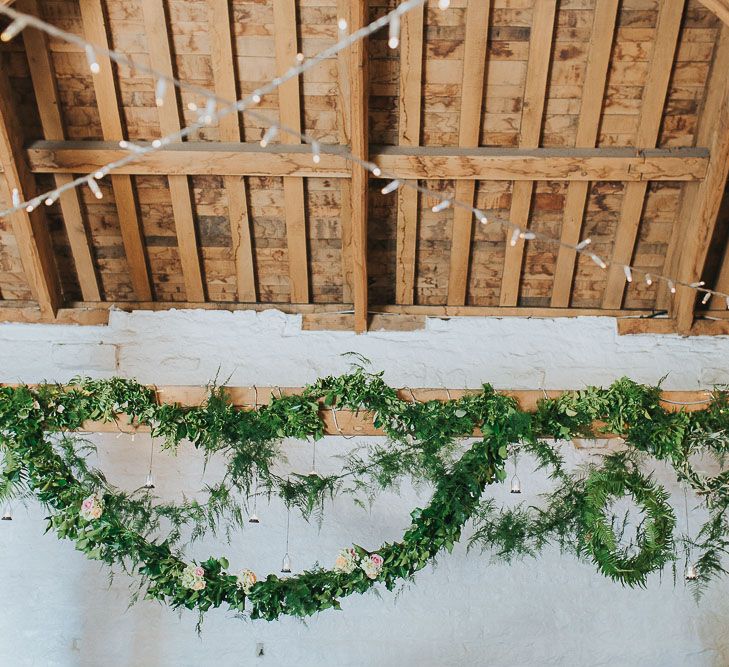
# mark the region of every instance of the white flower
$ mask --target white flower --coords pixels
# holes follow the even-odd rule
[[[66,408],[62,405],[58,405],[57,408],[57,412],[59,413],[63,413],[65,409]]]
[[[180,576],[180,581],[183,587],[197,591],[205,589],[206,585],[204,578],[205,571],[202,567],[192,564],[187,566]]]
[[[249,569],[244,569],[236,574],[237,582],[237,586],[247,595],[249,594],[253,586],[257,581],[257,577],[253,571]]]
[[[376,579],[379,575],[382,569],[383,563],[383,558],[378,554],[372,554],[362,559],[360,566],[369,579]]]
[[[104,507],[104,501],[102,495],[97,493],[86,498],[82,503],[79,513],[81,517],[89,521],[100,518],[103,513]]]
[[[337,556],[335,561],[334,568],[335,571],[348,574],[354,571],[357,565],[359,559],[356,551],[352,548],[348,548],[340,551]]]

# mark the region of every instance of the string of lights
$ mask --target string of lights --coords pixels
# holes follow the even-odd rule
[[[42,203],[53,205],[66,190],[86,185],[98,199],[104,196],[97,182],[113,171],[182,139],[232,113],[244,113],[268,123],[268,118],[251,108],[259,103],[264,95],[271,93],[287,81],[298,76],[384,27],[389,25],[388,44],[392,50],[399,47],[400,16],[426,2],[426,0],[407,0],[390,12],[351,34],[345,34],[349,26],[344,18],[339,18],[338,27],[343,37],[332,46],[307,59],[301,53],[297,55],[297,63],[282,75],[235,102],[221,98],[199,86],[171,77],[133,61],[121,53],[99,47],[74,34],[64,31],[37,18],[0,5],[0,13],[8,16],[13,21],[0,35],[0,40],[8,41],[30,26],[53,36],[76,44],[84,48],[92,75],[100,72],[98,53],[118,63],[150,75],[156,80],[155,99],[160,107],[168,85],[198,93],[207,101],[202,109],[193,104],[187,106],[193,111],[199,111],[198,121],[170,134],[146,143],[122,140],[119,145],[129,153],[91,173],[84,175],[27,201],[21,201],[19,192],[13,191],[12,207],[0,211],[1,218],[21,210],[31,211]],[[678,287],[689,288],[703,295],[701,303],[706,305],[712,296],[723,298],[729,310],[729,294],[706,287],[703,281],[690,282],[605,258],[592,251],[590,237],[574,245],[535,230],[524,229],[503,218],[487,216],[485,212],[468,203],[421,185],[419,181],[401,180],[394,174],[384,172],[376,163],[361,159],[343,147],[323,144],[313,137],[281,124],[271,124],[259,143],[264,149],[281,132],[297,138],[310,146],[314,163],[320,163],[322,153],[338,155],[366,170],[374,176],[388,181],[381,191],[385,196],[401,188],[411,188],[437,202],[431,208],[436,214],[452,207],[467,210],[483,225],[496,224],[510,231],[509,244],[513,247],[520,241],[537,240],[569,249],[590,259],[603,270],[615,266],[622,269],[627,283],[632,283],[636,275],[641,277],[649,287],[655,282],[663,282],[671,295],[676,294]],[[438,9],[447,10],[451,0],[438,0]]]

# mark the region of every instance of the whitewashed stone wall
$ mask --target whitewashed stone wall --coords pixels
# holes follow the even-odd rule
[[[207,615],[201,638],[194,633],[195,616],[187,611],[180,616],[153,602],[141,602],[127,611],[128,580],[120,575],[108,589],[106,571],[43,531],[42,510],[33,504],[15,509],[15,521],[0,524],[0,569],[3,579],[0,613],[0,665],[191,665],[573,665],[710,666],[729,664],[729,585],[717,583],[697,606],[680,580],[675,588],[670,574],[652,578],[647,590],[626,590],[600,577],[591,566],[551,550],[538,560],[506,566],[461,546],[396,594],[356,596],[343,601],[343,612],[328,612],[307,621],[243,622],[220,610]],[[66,380],[79,373],[100,377],[118,374],[157,384],[203,384],[215,376],[238,385],[301,385],[323,374],[346,372],[345,351],[360,352],[394,385],[475,387],[486,381],[502,388],[573,388],[589,384],[605,384],[622,375],[653,383],[666,374],[665,388],[695,389],[729,381],[728,338],[684,339],[672,336],[618,337],[612,320],[592,318],[570,320],[476,319],[430,320],[425,331],[406,333],[371,333],[365,336],[328,332],[301,332],[299,318],[270,311],[262,314],[185,311],[164,313],[113,313],[108,327],[0,325],[0,382]],[[400,496],[384,493],[367,513],[343,497],[327,507],[322,528],[292,517],[291,550],[295,569],[330,563],[337,549],[354,541],[369,546],[397,538],[408,524],[409,510],[428,499],[428,491],[405,487]],[[280,503],[258,507],[263,524],[248,528],[229,545],[212,538],[193,547],[194,557],[227,554],[233,567],[251,566],[260,574],[279,569],[284,547],[285,514]],[[131,489],[143,483],[150,438],[122,439],[98,436],[99,464],[117,485]],[[217,479],[221,469],[216,461],[203,474],[200,456],[184,446],[177,458],[155,453],[157,485],[161,496],[172,499]],[[336,457],[357,443],[329,437],[317,446],[319,468],[336,470]],[[519,463],[525,502],[538,502],[536,495],[550,487],[543,475],[527,473],[528,461]],[[311,444],[286,442],[290,470],[306,471],[310,468]],[[678,518],[683,519],[683,498],[665,466],[655,472],[674,492]],[[564,450],[575,463],[585,460],[567,443]],[[506,503],[515,500],[501,487],[493,492]],[[254,657],[258,643],[263,644],[265,656]]]

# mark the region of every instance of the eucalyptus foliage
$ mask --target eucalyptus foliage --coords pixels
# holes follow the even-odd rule
[[[504,559],[536,555],[550,543],[593,562],[601,573],[627,586],[644,586],[649,575],[691,551],[697,555],[700,591],[712,577],[724,573],[729,540],[729,522],[725,517],[729,496],[729,470],[709,479],[692,467],[691,456],[709,454],[721,463],[729,447],[729,405],[726,392],[715,392],[707,408],[693,412],[664,410],[658,389],[623,379],[606,389],[592,388],[541,401],[533,414],[521,409],[515,400],[488,386],[456,400],[418,402],[404,400],[377,375],[358,365],[349,375],[322,378],[296,396],[281,396],[251,411],[233,408],[223,390],[211,386],[208,398],[199,408],[157,403],[155,390],[126,379],[94,380],[79,378],[66,385],[0,387],[0,449],[5,460],[0,478],[0,501],[21,495],[35,496],[48,510],[48,528],[90,557],[139,576],[145,596],[202,612],[224,604],[237,612],[249,611],[252,618],[275,619],[282,615],[305,616],[340,605],[341,597],[366,591],[379,581],[391,589],[421,569],[444,549],[450,552],[469,519],[475,527],[469,543]],[[412,511],[412,524],[399,541],[372,550],[354,546],[359,558],[377,553],[384,561],[374,580],[359,567],[350,572],[316,568],[288,578],[271,574],[244,591],[223,556],[202,561],[204,587],[194,590],[183,583],[191,570],[180,545],[185,528],[196,538],[209,531],[229,533],[244,521],[241,500],[255,494],[277,495],[307,515],[320,509],[324,498],[347,492],[360,502],[384,489],[394,489],[405,476],[435,486],[429,506]],[[123,421],[146,426],[172,451],[185,439],[207,455],[223,455],[227,465],[223,482],[207,489],[207,500],[158,505],[143,488],[129,493],[116,489],[86,462],[90,447],[69,436],[88,420]],[[346,457],[340,475],[280,475],[275,472],[284,457],[279,445],[283,438],[319,440],[324,434],[321,410],[367,411],[388,442],[359,449]],[[483,493],[486,486],[506,480],[505,462],[513,451],[528,451],[549,474],[555,486],[539,506],[501,508]],[[676,534],[676,521],[666,490],[640,468],[647,456],[667,462],[707,505],[711,516],[694,539]],[[569,471],[553,440],[600,436],[601,432],[624,436],[627,448],[577,472]],[[624,527],[610,512],[612,502],[628,494],[646,514],[632,542],[622,545]],[[102,516],[86,520],[78,510],[92,494],[104,507]]]

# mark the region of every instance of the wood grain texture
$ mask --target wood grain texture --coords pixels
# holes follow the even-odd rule
[[[402,16],[400,51],[399,109],[398,142],[400,146],[418,146],[420,142],[421,119],[424,17],[425,7],[423,5]],[[414,300],[416,251],[418,227],[418,192],[413,188],[400,188],[397,194],[397,230],[396,253],[395,296],[396,303],[412,304]]]
[[[636,140],[636,145],[641,148],[655,147],[660,127],[670,78],[673,66],[684,7],[684,0],[663,3],[660,7],[658,21],[649,71],[643,94],[643,100]],[[623,205],[613,247],[612,261],[621,264],[631,264],[643,209],[647,183],[629,183],[626,187]],[[614,265],[609,267],[607,280],[603,301],[603,308],[618,308],[622,302],[626,283],[623,267]]]
[[[682,243],[677,277],[684,282],[692,283],[701,279],[709,247],[716,225],[717,219],[729,173],[729,88],[725,71],[716,71],[716,79],[712,75],[712,82],[717,89],[709,102],[717,105],[716,109],[707,108],[705,112],[713,119],[713,130],[710,150],[711,156],[706,178],[698,186],[689,221]],[[690,334],[694,320],[694,313],[697,294],[695,290],[679,286],[676,296],[675,307],[676,326],[679,333]],[[729,33],[729,28],[723,26],[721,38],[725,48]]]
[[[482,114],[486,60],[488,49],[488,31],[490,12],[490,2],[470,3],[467,9],[459,132],[459,146],[463,148],[478,147]],[[470,265],[473,216],[471,212],[458,206],[454,211],[447,301],[448,305],[463,305],[466,301],[469,265]],[[475,181],[461,182],[456,183],[455,199],[473,205],[475,194]]]
[[[141,222],[138,211],[138,204],[131,178],[127,175],[111,174],[111,179],[119,220],[121,234],[133,289],[138,299],[149,301],[152,297],[152,290]],[[110,59],[102,54],[97,54],[97,59],[100,66],[100,72],[92,77],[101,127],[104,139],[116,143],[125,138],[119,106],[119,98],[116,80]],[[101,0],[80,0],[79,5],[84,35],[87,40],[106,49],[110,47],[105,13]],[[92,170],[79,170],[82,174]]]
[[[47,221],[43,207],[39,206],[31,212],[21,210],[9,216],[25,276],[32,293],[37,302],[44,320],[53,320],[61,304],[61,290]],[[5,71],[0,68],[0,161],[3,171],[0,199],[10,203],[12,190],[16,188],[22,201],[27,201],[38,195],[35,182],[23,158],[22,147],[23,136],[22,125],[13,106],[15,100]]]
[[[66,138],[60,111],[60,102],[53,67],[48,49],[46,33],[36,30],[27,30],[24,34],[24,41],[28,55],[28,62],[44,136],[46,139],[61,141]],[[84,300],[96,301],[101,299],[100,287],[91,247],[91,241],[82,210],[80,197],[77,189],[70,189],[62,194],[59,201],[80,288]],[[20,0],[15,7],[20,11],[35,16],[39,16],[38,0]],[[67,174],[55,174],[54,179],[56,188],[65,187],[73,178]]]
[[[243,302],[253,302],[257,299],[254,269],[254,260],[248,206],[248,198],[245,178],[238,176],[225,176],[224,181],[236,273],[237,299]],[[231,30],[231,21],[228,0],[209,0],[211,40],[211,57],[216,95],[224,99],[231,100],[239,99],[235,77],[235,63]],[[242,138],[240,128],[238,114],[228,114],[218,120],[220,140],[224,142],[240,142]]]
[[[619,0],[597,0],[594,17],[593,30],[594,37],[591,42],[585,77],[585,82],[581,102],[575,147],[594,147],[597,139],[604,97],[611,51],[614,37]],[[581,233],[589,186],[589,182],[581,181],[569,185],[565,201],[564,212],[560,239],[563,244],[577,245],[581,239]],[[555,269],[551,300],[551,307],[567,307],[569,304],[575,265],[576,251],[560,245]]]
[[[536,148],[539,144],[546,93],[557,2],[553,0],[542,0],[535,5],[531,34],[525,86],[522,110],[519,144],[521,148]],[[509,242],[512,232],[507,230],[502,282],[499,300],[501,306],[512,306],[517,305],[524,252],[524,241],[520,238],[513,247]],[[513,183],[511,209],[509,219],[511,224],[523,230],[527,229],[531,204],[533,185],[532,181],[520,181]]]
[[[190,185],[187,176],[171,174],[168,178],[172,207],[174,214],[178,248],[184,281],[187,301],[202,302],[206,300],[195,223]],[[175,77],[166,13],[163,0],[145,0],[142,4],[144,18],[147,34],[155,37],[148,40],[150,67],[168,77]],[[177,132],[182,128],[177,97],[177,87],[168,86],[163,98],[164,102],[159,108],[160,131],[163,136]]]
[[[368,277],[367,254],[368,228],[368,172],[358,164],[353,164],[351,184],[352,218],[352,257],[354,270],[353,276],[354,328],[357,333],[367,332],[368,320]],[[352,154],[362,160],[368,160],[368,91],[367,87],[368,75],[367,65],[368,59],[367,42],[359,41],[352,45],[350,65],[351,105],[351,136]],[[367,24],[368,0],[356,0],[351,11],[351,28],[354,32]]]
[[[309,285],[307,239],[305,208],[304,183],[301,178],[284,177],[283,181],[287,238],[291,303],[305,303],[309,301]],[[276,0],[273,4],[274,29],[277,75],[281,76],[295,64],[298,51],[296,9],[295,0]],[[301,116],[299,78],[293,78],[282,84],[278,89],[280,124],[291,128],[297,132],[301,132]],[[282,132],[280,141],[285,144],[301,143],[298,137]]]
[[[584,181],[696,181],[704,178],[708,163],[709,149],[691,147],[638,151],[632,148],[540,148],[482,147],[470,149],[425,147],[375,146],[369,148],[369,155],[382,169],[404,180],[439,179],[486,181],[520,180],[525,181],[551,180]],[[325,178],[349,178],[350,165],[343,157],[327,153],[327,147],[323,145],[320,164],[311,161],[311,149],[305,146],[272,146],[262,149],[258,143],[239,143],[187,142],[162,148],[118,169],[116,174],[149,175],[173,175],[299,176]],[[94,141],[34,141],[26,148],[27,159],[33,173],[75,173],[94,170],[126,154],[115,143]]]

